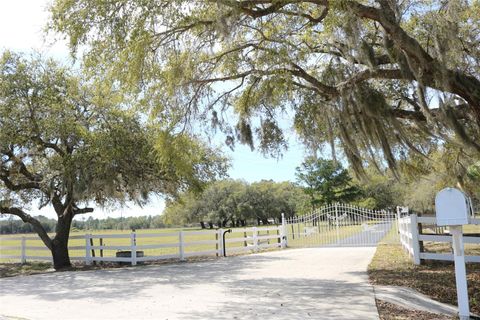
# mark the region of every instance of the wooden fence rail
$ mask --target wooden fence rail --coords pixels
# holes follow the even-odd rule
[[[84,240],[84,245],[69,246],[69,250],[84,251],[83,255],[71,256],[71,261],[82,261],[88,265],[98,262],[120,262],[135,265],[140,262],[168,259],[178,259],[183,260],[189,257],[210,255],[223,256],[224,250],[223,236],[227,229],[219,229],[215,230],[189,231],[182,230],[177,232],[161,233],[138,233],[134,231],[127,234],[88,234],[71,236],[70,239]],[[272,227],[258,227],[233,229],[233,233],[226,233],[225,244],[229,253],[250,252],[257,252],[263,249],[284,247],[284,234],[282,225]],[[45,246],[29,246],[26,241],[39,240],[37,236],[23,236],[21,237],[8,237],[0,238],[0,259],[10,259],[17,260],[22,263],[33,260],[41,260],[52,261],[51,256],[41,256],[36,252],[49,251]],[[177,253],[165,252],[143,255],[144,250],[154,250],[157,249],[175,249]],[[105,239],[121,239],[125,244],[117,244],[107,245]],[[1,245],[5,241],[20,241],[20,245]],[[17,250],[20,254],[11,255],[4,254],[6,250]],[[116,250],[116,256],[104,256],[104,252]],[[192,236],[211,236],[211,239],[191,239]],[[177,241],[169,242],[162,241],[167,237],[173,238]],[[141,243],[144,238],[151,243],[145,244]],[[36,255],[29,255],[26,251],[33,251]]]
[[[409,254],[412,258],[415,264],[420,264],[422,259],[425,260],[436,260],[453,261],[454,258],[452,253],[431,253],[422,251],[420,243],[426,241],[445,243],[452,243],[452,235],[421,234],[419,231],[419,224],[426,224],[436,227],[436,219],[433,217],[419,217],[413,213],[412,215],[401,218],[398,219],[399,232],[401,245]],[[480,244],[480,236],[464,236],[463,240],[465,244]],[[471,262],[480,263],[480,256],[476,255],[465,255],[465,262]],[[472,219],[471,224],[480,225],[480,219]]]

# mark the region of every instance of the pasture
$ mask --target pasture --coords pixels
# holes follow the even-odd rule
[[[219,249],[219,235],[217,230],[194,228],[165,228],[163,229],[146,229],[136,230],[136,246],[143,247],[161,245],[161,248],[153,248],[141,249],[145,256],[178,256],[180,252],[179,240],[179,232],[183,229],[183,249],[186,256],[194,253],[209,252]],[[128,248],[131,244],[131,230],[92,230],[85,232],[72,232],[69,241],[69,253],[72,260],[84,260],[86,243],[85,234],[92,235],[91,243],[94,247],[94,256],[115,257],[117,251]],[[18,259],[5,258],[5,256],[20,256],[22,239],[25,236],[25,256],[36,258],[33,260],[47,260],[52,256],[40,239],[34,234],[15,234],[13,235],[1,235],[0,240],[0,263],[18,262]],[[253,237],[251,228],[233,228],[231,233],[226,233],[226,252],[237,252],[252,245]],[[273,245],[278,242],[279,231],[276,226],[258,228],[257,235],[260,245]],[[115,247],[109,250],[105,247]]]

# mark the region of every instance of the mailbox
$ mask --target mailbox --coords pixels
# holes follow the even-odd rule
[[[453,188],[446,188],[437,193],[435,200],[436,218],[438,226],[459,225],[464,225],[469,224],[469,218],[472,211],[469,199],[464,193],[457,189]]]

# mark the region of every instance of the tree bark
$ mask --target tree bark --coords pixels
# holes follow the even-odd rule
[[[64,215],[59,215],[56,228],[56,234],[52,241],[52,247],[51,249],[53,260],[55,270],[59,270],[71,267],[71,264],[68,249],[68,242],[72,219],[72,212],[68,211],[63,214]]]
[[[201,229],[206,229],[205,223],[202,221],[200,221]]]

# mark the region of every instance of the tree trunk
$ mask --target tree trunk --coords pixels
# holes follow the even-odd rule
[[[52,242],[52,249],[51,249],[53,260],[55,270],[59,270],[71,267],[71,264],[68,249],[68,244],[70,228],[71,227],[72,215],[71,213],[68,213],[58,218],[56,229],[56,234]]]
[[[205,223],[202,221],[200,221],[201,227],[201,229],[206,229]]]
[[[208,222],[209,228],[209,229],[213,229],[213,223],[212,222]]]

